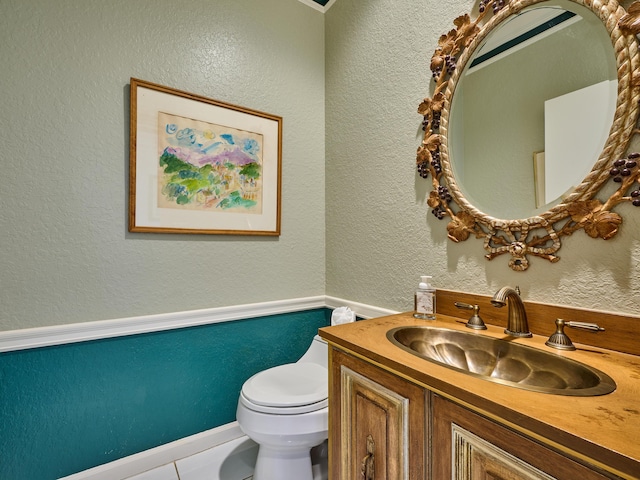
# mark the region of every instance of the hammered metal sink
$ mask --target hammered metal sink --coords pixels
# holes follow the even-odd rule
[[[553,353],[504,340],[473,333],[434,327],[398,327],[389,331],[386,336],[392,343],[406,351],[427,360],[467,374],[493,382],[527,390],[551,394],[575,396],[592,396],[603,395],[613,392],[616,387],[614,380],[606,374],[585,364]]]

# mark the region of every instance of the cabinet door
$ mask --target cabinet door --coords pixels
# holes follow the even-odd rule
[[[608,478],[591,469],[462,407],[438,396],[434,395],[432,399],[432,418],[433,438],[432,453],[433,479],[472,480],[601,480]]]
[[[426,478],[426,454],[428,450],[426,415],[427,407],[425,390],[394,375],[336,349],[332,349],[330,356],[330,423],[329,427],[330,443],[330,479],[335,480],[361,480],[366,478],[363,473],[376,480],[422,480]]]

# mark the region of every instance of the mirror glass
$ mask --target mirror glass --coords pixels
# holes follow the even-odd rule
[[[590,9],[572,2],[560,0],[538,3],[506,19],[487,36],[467,63],[454,92],[449,121],[448,144],[452,173],[466,199],[483,213],[496,218],[508,220],[525,219],[542,213],[556,205],[583,180],[599,157],[608,138],[616,107],[617,75],[615,54],[610,36],[602,22]]]

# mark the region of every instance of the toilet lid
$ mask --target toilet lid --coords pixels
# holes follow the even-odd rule
[[[247,380],[242,387],[242,393],[246,399],[255,404],[270,407],[279,407],[283,408],[314,404],[328,398],[328,372],[326,368],[320,365],[312,363],[293,363],[275,367],[259,372]]]

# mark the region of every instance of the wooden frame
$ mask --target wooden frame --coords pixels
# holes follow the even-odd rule
[[[137,79],[131,77],[130,122],[129,231],[134,232],[278,236],[280,232],[282,126],[281,117],[215,100]]]
[[[472,236],[482,240],[486,251],[485,258],[491,260],[502,255],[510,255],[509,266],[514,271],[528,270],[530,256],[542,258],[554,263],[561,259],[557,254],[562,245],[562,238],[582,229],[589,237],[607,240],[616,236],[623,218],[612,210],[620,203],[627,202],[640,207],[640,189],[636,184],[640,179],[640,153],[627,151],[631,138],[640,132],[637,126],[639,112],[640,82],[638,75],[640,56],[636,34],[640,32],[640,2],[634,2],[628,12],[614,0],[571,0],[571,2],[589,8],[602,22],[608,32],[615,51],[618,77],[618,94],[616,112],[607,142],[591,171],[579,185],[558,204],[543,213],[527,218],[513,220],[496,218],[478,209],[461,191],[454,175],[449,154],[448,133],[452,101],[459,80],[473,54],[495,27],[513,15],[543,0],[480,0],[479,11],[476,19],[467,14],[454,19],[455,28],[441,36],[431,60],[431,69],[434,85],[432,96],[424,99],[418,108],[418,113],[423,116],[424,139],[418,148],[416,161],[418,173],[423,178],[431,177],[432,189],[426,201],[437,219],[450,218],[447,228],[448,238],[455,242],[465,241]],[[611,179],[619,186],[603,203],[597,195]]]

